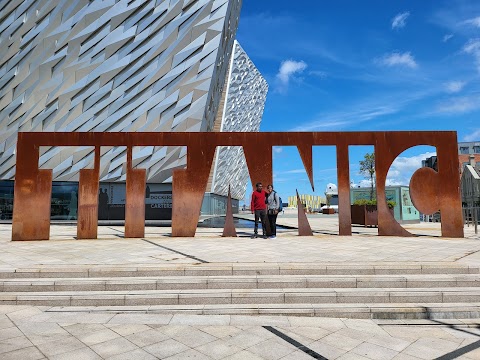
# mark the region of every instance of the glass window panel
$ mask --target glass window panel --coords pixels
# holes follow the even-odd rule
[[[78,183],[68,182],[53,182],[52,185],[51,210],[51,220],[77,220],[78,200]]]
[[[0,220],[11,220],[13,216],[13,203],[14,181],[0,181]]]

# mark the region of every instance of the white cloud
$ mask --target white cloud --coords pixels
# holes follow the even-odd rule
[[[278,146],[273,146],[272,149],[272,155],[273,159],[279,159],[277,158],[282,157],[282,154],[283,148]]]
[[[286,175],[291,174],[307,174],[306,170],[303,168],[299,169],[295,169],[283,171],[278,172],[278,174]],[[315,172],[316,174],[321,173],[331,173],[335,174],[337,170],[337,168],[326,168],[328,169],[324,169],[316,170]]]
[[[443,42],[447,42],[452,38],[453,38],[454,35],[452,34],[448,34],[444,35],[442,42],[443,40]]]
[[[371,187],[371,183],[370,180],[364,179],[363,179],[359,182],[358,186],[361,187]]]
[[[480,109],[480,98],[477,96],[465,96],[463,97],[457,97],[448,99],[447,101],[439,105],[436,111],[440,113],[453,114],[462,114],[472,112],[476,110]]]
[[[321,120],[311,122],[293,129],[290,131],[314,131],[324,129],[334,130],[343,129],[352,125],[357,125],[360,123],[365,122],[380,117],[396,113],[399,110],[395,107],[384,105],[380,105],[370,108],[360,109],[353,111],[349,111],[327,114],[320,116]]]
[[[480,39],[478,38],[474,39],[470,39],[465,45],[463,49],[464,52],[471,54],[475,54],[479,52],[480,50]]]
[[[480,21],[477,17],[480,13],[480,2],[475,0],[451,0],[442,2],[438,1],[435,2],[436,8],[429,16],[428,21],[436,25],[440,28],[446,29],[446,34],[452,34],[463,36],[470,36],[475,33],[479,29],[474,25]]]
[[[437,154],[434,152],[426,152],[421,154],[409,157],[401,156],[396,158],[392,164],[387,175],[386,186],[393,186],[404,185],[408,186],[412,175],[417,170],[422,167],[422,161]],[[358,182],[358,184],[354,183],[354,187],[360,186],[361,187],[370,187],[371,185],[369,179],[363,179]]]
[[[376,60],[379,64],[390,67],[397,66],[405,66],[411,68],[417,68],[418,65],[413,57],[410,52],[401,53],[397,52],[392,53],[384,55],[382,59]]]
[[[313,71],[309,71],[308,74],[311,75],[316,76],[323,79],[323,78],[327,77],[327,72],[318,70],[311,70]]]
[[[475,62],[477,66],[477,69],[480,73],[480,38],[475,38],[477,39],[471,39],[464,45],[463,50],[464,52],[473,56],[475,60]]]
[[[445,84],[445,88],[448,93],[457,93],[461,91],[464,87],[466,84],[466,82],[464,81],[451,81]]]
[[[464,137],[464,141],[476,141],[480,140],[480,129],[477,129],[477,130],[469,134]]]
[[[464,21],[465,24],[472,25],[472,26],[480,28],[480,16]]]
[[[410,12],[407,11],[407,12],[400,13],[395,16],[392,20],[392,29],[397,29],[405,27],[406,23],[406,19],[409,17],[410,13]]]
[[[291,78],[296,74],[302,73],[307,67],[307,64],[303,61],[286,60],[281,63],[278,74],[277,72],[276,77],[279,83],[279,90],[282,92],[286,91]]]
[[[304,169],[295,169],[293,170],[289,170],[282,173],[286,174],[291,174],[306,173],[306,170]]]
[[[430,82],[428,88],[415,91],[400,91],[389,94],[376,94],[360,98],[360,101],[348,101],[343,104],[341,108],[336,108],[331,111],[320,111],[313,119],[298,124],[294,124],[288,131],[323,131],[354,130],[364,130],[366,127],[375,130],[388,130],[394,123],[396,127],[401,122],[412,119],[410,115],[408,118],[393,116],[399,114],[413,104],[425,99],[440,95],[444,95],[444,89],[438,84],[432,87]],[[415,118],[424,118],[426,115],[420,112]],[[433,113],[437,114],[438,110]],[[430,111],[428,115],[432,115]]]
[[[407,183],[402,183],[396,180],[397,179],[388,178],[387,176],[386,182],[386,186],[395,186],[406,185],[410,185]]]
[[[427,152],[425,153],[410,157],[397,157],[390,168],[387,177],[386,186],[400,185],[409,185],[410,179],[414,172],[422,166],[422,161],[437,154],[434,152]]]

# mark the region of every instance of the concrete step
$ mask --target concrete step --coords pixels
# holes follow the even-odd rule
[[[480,274],[474,274],[431,274],[425,275],[410,274],[406,275],[266,275],[230,276],[194,276],[140,277],[90,278],[42,278],[0,279],[0,292],[28,292],[71,291],[106,291],[155,290],[221,289],[254,289],[311,288],[401,288],[410,289],[417,288],[480,287]]]
[[[205,289],[173,290],[143,290],[121,291],[69,291],[47,292],[0,292],[0,305],[68,306],[123,306],[146,305],[186,305],[227,304],[352,304],[379,303],[469,303],[480,302],[480,288],[418,288],[414,289],[394,288],[331,288],[251,289]]]
[[[457,264],[432,262],[428,264],[408,263],[391,263],[359,264],[349,264],[341,263],[337,264],[329,263],[324,264],[312,263],[273,263],[269,264],[261,263],[246,263],[205,264],[201,263],[195,264],[147,265],[115,266],[111,265],[59,266],[51,266],[20,268],[6,268],[0,269],[0,279],[25,278],[87,278],[110,277],[197,276],[234,276],[257,275],[394,275],[417,274],[480,274],[479,266],[465,266]]]
[[[480,318],[480,303],[459,304],[451,303],[427,303],[423,304],[411,303],[392,303],[386,304],[366,303],[364,304],[218,304],[196,305],[154,305],[132,306],[59,306],[48,309],[45,313],[57,318],[57,322],[68,322],[70,314],[74,316],[80,313],[90,314],[101,313],[119,314],[124,313],[151,314],[177,314],[200,315],[249,315],[310,316],[344,318],[375,319],[474,319]],[[436,322],[429,322],[433,326]]]

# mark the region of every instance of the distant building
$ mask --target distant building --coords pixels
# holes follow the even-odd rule
[[[299,196],[302,203],[305,208],[309,208],[313,211],[320,211],[321,208],[326,202],[325,198],[320,196],[304,194],[299,195]],[[296,208],[297,206],[297,197],[295,196],[289,196],[288,199],[288,207],[292,207]]]
[[[458,142],[459,170],[460,177],[465,166],[469,164],[470,160],[469,160],[472,155],[474,159],[478,164],[480,161],[480,142]],[[437,156],[432,156],[422,161],[422,167],[428,167],[438,171]]]
[[[338,211],[338,190],[336,185],[332,183],[328,183],[326,187],[325,192],[325,197],[313,195],[309,195],[305,194],[299,195],[301,201],[304,207],[310,211],[319,212],[325,207],[330,207]],[[288,196],[288,207],[297,207],[297,196]]]
[[[476,163],[480,163],[480,142],[458,142],[459,164],[460,174],[462,173],[465,166],[470,164],[470,159],[472,155]]]
[[[338,195],[338,189],[336,185],[332,183],[328,183],[325,190],[326,204],[326,205],[322,207],[322,209],[327,208],[333,208],[337,213],[338,211],[338,206],[339,202]]]
[[[437,156],[432,156],[424,160],[422,160],[422,167],[428,167],[433,169],[436,171],[438,171],[437,160]]]
[[[461,193],[463,206],[471,207],[476,206],[480,206],[480,163],[476,162],[474,155],[472,154],[469,159],[469,163],[465,165],[462,173],[461,182]]]
[[[395,201],[394,216],[399,223],[414,223],[420,221],[420,214],[416,208],[414,207],[410,197],[410,191],[408,186],[385,186],[385,192],[387,201]],[[365,188],[354,188],[350,190],[352,204],[358,200],[370,200],[370,187]]]
[[[458,145],[459,169],[459,175],[461,179],[461,190],[463,206],[472,206],[471,200],[472,188],[472,183],[475,184],[475,177],[478,172],[475,168],[476,164],[480,163],[480,142],[460,142]],[[422,167],[428,167],[438,171],[437,156],[432,156],[422,161]],[[434,221],[440,221],[440,213],[437,212],[431,216]],[[467,170],[466,174],[463,173]]]
[[[0,69],[0,219],[12,218],[14,181],[16,168],[15,150],[18,132],[245,132],[258,132],[269,85],[235,38],[242,0],[134,1],[129,0],[93,1],[50,0],[46,1],[2,1]],[[135,146],[132,150],[133,167],[146,170],[145,216],[148,220],[171,219],[173,171],[187,167],[187,148],[182,146]],[[91,146],[77,147],[40,147],[39,168],[52,170],[51,219],[76,220],[77,214],[80,169],[93,167],[94,151]],[[249,175],[242,148],[238,146],[221,146],[216,151],[202,207],[202,214],[224,214],[230,185],[234,212],[238,210],[238,201],[245,196],[249,182]],[[98,219],[124,220],[126,201],[126,147],[101,146]]]
[[[472,154],[480,154],[480,141],[476,142],[459,142],[458,144],[459,154],[467,155]]]

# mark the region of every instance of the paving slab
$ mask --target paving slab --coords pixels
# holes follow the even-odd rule
[[[165,358],[171,357],[176,358],[237,359],[247,356],[252,359],[303,359],[305,353],[298,349],[297,345],[310,349],[327,358],[408,359],[416,358],[431,359],[476,342],[480,340],[480,330],[468,326],[479,326],[474,320],[453,322],[429,321],[385,323],[377,323],[372,320],[363,320],[332,318],[304,318],[292,316],[211,316],[190,316],[183,314],[175,322],[171,315],[152,324],[147,314],[126,313],[117,315],[110,319],[103,317],[103,323],[58,323],[56,317],[45,317],[45,321],[40,323],[29,319],[39,319],[38,311],[45,312],[49,308],[23,307],[24,311],[29,309],[32,316],[11,321],[15,328],[21,329],[22,335],[0,341],[1,358],[41,359],[47,356],[53,359],[95,359],[102,358],[126,359],[130,358],[149,359],[156,357]],[[467,359],[475,359],[476,348],[462,356]],[[268,327],[275,329],[283,336],[267,331]],[[118,322],[112,322],[118,315]],[[10,308],[11,313],[15,312],[15,308]],[[221,325],[214,325],[220,321]]]
[[[408,262],[412,265],[430,262],[447,262],[452,264],[477,266],[476,273],[480,264],[480,235],[475,236],[469,227],[465,227],[466,239],[440,238],[424,229],[441,229],[439,224],[420,224],[414,226],[422,237],[378,237],[369,231],[360,229],[352,237],[318,234],[312,237],[297,237],[294,232],[280,233],[277,239],[251,239],[243,237],[228,239],[221,238],[221,229],[203,229],[198,238],[169,238],[169,228],[154,228],[154,232],[147,228],[148,243],[142,239],[121,239],[117,237],[105,240],[113,232],[123,232],[123,226],[102,226],[98,228],[99,240],[75,240],[76,227],[71,225],[51,225],[51,241],[10,242],[11,224],[0,224],[0,271],[15,270],[18,277],[22,272],[27,277],[38,277],[40,270],[33,268],[49,264],[49,270],[43,272],[42,276],[57,277],[51,266],[61,266],[60,273],[68,271],[70,276],[85,277],[85,267],[89,265],[109,265],[102,271],[96,270],[89,273],[87,277],[116,275],[109,273],[108,267],[117,266],[116,271],[122,270],[124,275],[129,276],[140,272],[152,265],[174,266],[179,264],[190,265],[189,273],[199,275],[196,268],[199,263],[195,258],[204,260],[211,264],[226,263],[239,263],[235,273],[242,275],[257,271],[241,265],[251,263],[356,263],[361,264],[376,262],[375,267],[365,266],[364,275],[382,272],[381,262],[392,264],[399,261]],[[335,219],[326,217],[311,217],[311,223],[314,228],[335,228]],[[209,272],[205,269],[205,274],[214,275],[232,275],[232,269],[213,269]],[[294,269],[298,275],[308,273],[308,269],[298,266]],[[436,266],[424,268],[425,273],[434,273],[439,271]],[[279,274],[286,268],[279,265],[273,274]],[[333,267],[329,267],[330,274],[340,273]],[[175,261],[170,258],[161,255],[175,255]],[[266,269],[265,275],[272,274],[271,269]],[[386,275],[389,269],[383,269]],[[451,271],[455,271],[454,265]]]
[[[431,314],[441,313],[441,309],[470,315],[479,314],[475,287],[479,288],[480,243],[467,227],[465,240],[439,238],[439,224],[408,225],[409,229],[422,237],[375,237],[376,229],[355,228],[352,237],[336,236],[338,217],[309,217],[315,237],[297,237],[294,229],[279,232],[278,239],[220,238],[221,229],[201,229],[197,238],[170,238],[168,228],[146,228],[146,239],[122,239],[115,235],[124,230],[122,226],[99,227],[99,240],[75,241],[76,226],[53,225],[51,241],[10,242],[11,225],[0,223],[0,280],[0,290],[7,301],[24,301],[41,287],[52,298],[36,297],[36,305],[0,305],[0,354],[2,359],[93,359],[106,358],[119,359],[188,358],[211,359],[303,359],[309,357],[296,346],[304,346],[329,359],[428,359],[444,355],[480,340],[479,318],[448,320],[398,320],[394,322],[353,319],[359,316],[394,312],[398,304],[374,303],[382,293],[394,302],[396,296],[412,302],[402,310],[409,312],[428,304]],[[348,297],[364,303],[343,304],[277,304],[271,289],[280,290],[289,297],[333,294],[335,301]],[[176,305],[152,305],[145,301],[146,291],[168,291],[176,285]],[[101,295],[103,290],[112,299],[122,291],[119,306],[91,306],[88,295]],[[179,305],[179,301],[203,293],[218,294],[217,304]],[[418,305],[416,297],[421,292],[430,295],[429,302],[451,299],[465,302],[442,307],[437,303]],[[295,315],[319,316],[333,309],[332,305],[343,306],[348,320],[337,311],[337,318],[301,317]],[[230,302],[254,293],[257,303],[236,305]],[[473,349],[462,356],[467,359],[478,358],[479,349]],[[294,225],[296,218],[279,217],[281,223]],[[52,301],[68,299],[69,304],[54,307]],[[430,286],[429,276],[438,280],[436,287]],[[267,331],[268,327],[275,329],[283,336]],[[52,285],[59,297],[51,296]],[[261,314],[279,314],[281,310],[284,315],[266,316]],[[15,296],[5,292],[5,285]],[[167,276],[183,277],[180,281]],[[359,291],[366,289],[370,297]],[[16,285],[24,288],[12,291]],[[318,291],[309,285],[324,289]],[[79,290],[76,294],[65,294]]]

